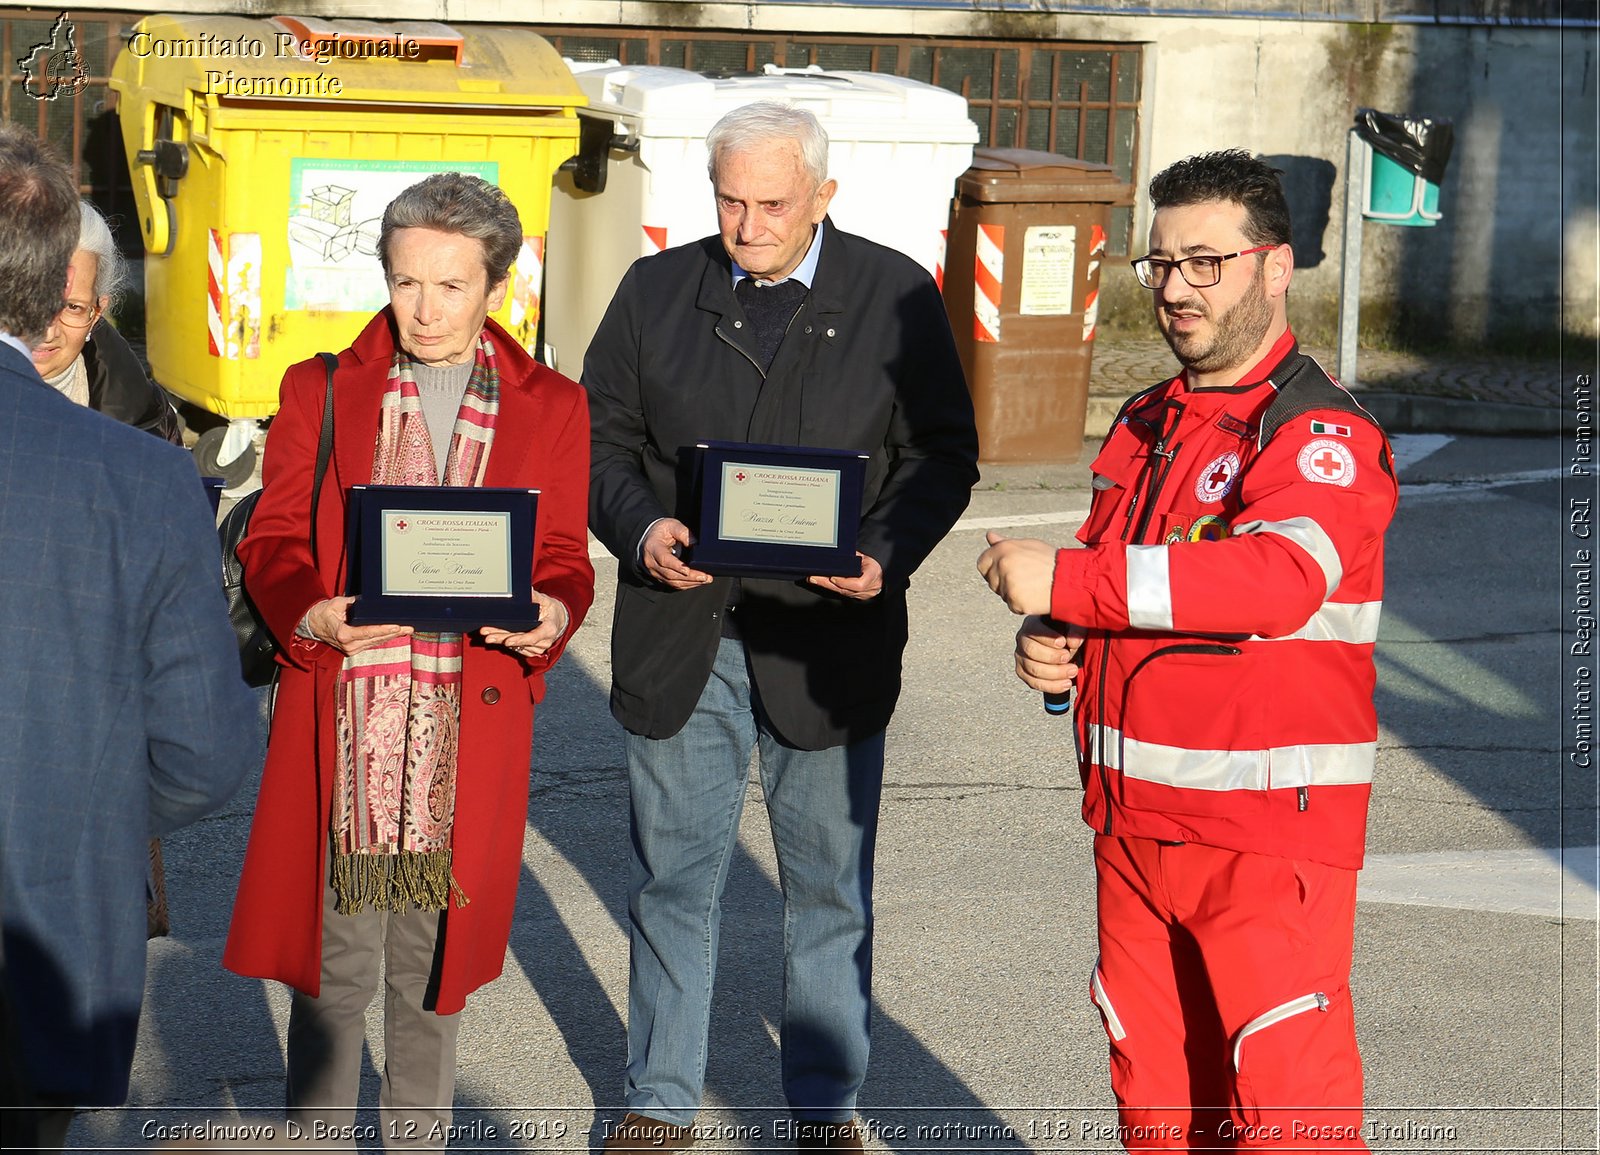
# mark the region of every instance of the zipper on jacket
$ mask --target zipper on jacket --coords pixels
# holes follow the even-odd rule
[[[1102,834],[1109,837],[1112,833],[1112,814],[1111,787],[1104,744],[1107,692],[1107,674],[1111,644],[1110,630],[1103,632],[1097,701],[1098,707],[1098,718],[1090,747],[1096,757],[1106,809]]]
[[[764,383],[768,374],[756,358],[752,356],[734,340],[724,333],[719,323],[714,329],[716,335],[746,358],[757,369]]]
[[[1156,439],[1143,466],[1125,517],[1124,541],[1136,543],[1142,541],[1154,511],[1157,498],[1171,469],[1182,443],[1167,447],[1167,438],[1175,434],[1181,421],[1183,405],[1169,400],[1163,426],[1160,430],[1147,421],[1143,423],[1156,432]],[[1138,521],[1133,521],[1136,509],[1139,513]]]
[[[1284,1003],[1268,1011],[1246,1024],[1240,1031],[1233,1048],[1233,1065],[1236,1074],[1240,1072],[1243,1044],[1249,1036],[1295,1016],[1311,1011],[1328,1012],[1330,1004],[1329,999],[1323,992],[1313,992]]]
[[[1119,728],[1117,761],[1119,772],[1126,774],[1125,755],[1127,700],[1133,681],[1141,670],[1151,662],[1161,657],[1179,654],[1210,654],[1224,656],[1237,656],[1242,652],[1238,647],[1219,643],[1179,643],[1162,647],[1149,653],[1137,663],[1124,680],[1121,705],[1124,725]],[[1107,820],[1105,833],[1110,834],[1110,807],[1109,790],[1107,790]],[[1102,770],[1104,773],[1104,760],[1102,760]],[[1105,666],[1103,662],[1102,674]],[[1102,710],[1104,701],[1102,696]]]
[[[714,333],[722,340],[734,348],[756,367],[764,382],[768,375],[767,370],[741,346],[734,340],[724,333],[719,322],[714,328]],[[804,309],[804,300],[786,324],[784,333],[785,340],[796,319]]]
[[[1176,454],[1181,447],[1181,443],[1166,451],[1164,440],[1160,440],[1151,448],[1152,459],[1161,459],[1162,464],[1153,466],[1149,471],[1144,506],[1133,529],[1131,541],[1137,543],[1142,541],[1147,530],[1156,507],[1156,500],[1170,472]]]

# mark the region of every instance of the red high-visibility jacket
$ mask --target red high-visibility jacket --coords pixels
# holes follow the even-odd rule
[[[1184,841],[1360,868],[1377,736],[1373,654],[1382,599],[1382,538],[1398,500],[1391,451],[1378,424],[1285,333],[1264,361],[1229,389],[1189,389],[1183,374],[1127,402],[1093,465],[1095,490],[1089,518],[1078,535],[1085,547],[1057,552],[1051,617],[1086,627],[1075,720],[1088,823],[1104,834]]]

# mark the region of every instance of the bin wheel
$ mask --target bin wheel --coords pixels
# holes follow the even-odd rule
[[[219,426],[205,431],[199,436],[191,452],[202,476],[215,476],[223,478],[225,488],[233,489],[247,481],[254,473],[256,454],[253,444],[246,442],[243,449],[227,461],[219,460],[224,448],[224,442],[229,430],[228,426]]]

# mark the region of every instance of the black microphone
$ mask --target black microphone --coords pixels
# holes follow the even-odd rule
[[[1073,691],[1070,686],[1065,692],[1042,692],[1043,707],[1046,713],[1055,716],[1067,715],[1071,707],[1073,696]],[[1067,631],[1066,625],[1050,617],[1046,616],[1041,619],[1049,627],[1063,634]]]

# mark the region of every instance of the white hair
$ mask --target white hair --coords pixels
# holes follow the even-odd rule
[[[125,264],[108,225],[97,209],[86,200],[80,200],[80,225],[77,249],[94,255],[97,259],[97,269],[93,293],[94,299],[109,298],[114,301],[121,288],[125,272]]]
[[[774,101],[759,101],[735,108],[719,119],[707,133],[708,171],[712,181],[716,182],[718,158],[725,153],[739,153],[776,139],[792,139],[799,145],[803,168],[815,187],[820,187],[827,179],[829,141],[826,131],[816,117],[807,110]]]

